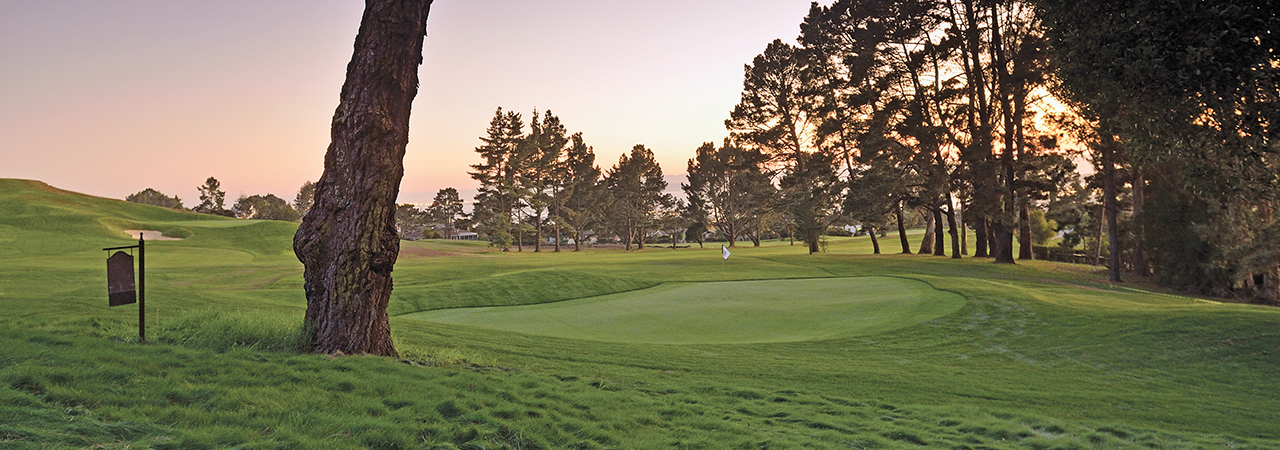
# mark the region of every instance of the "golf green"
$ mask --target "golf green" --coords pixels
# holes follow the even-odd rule
[[[400,317],[530,334],[599,341],[668,344],[708,344],[788,342],[831,339],[876,333],[905,327],[947,315],[961,308],[966,301],[959,294],[937,290],[920,281],[888,277],[836,278],[725,282],[673,283],[637,291],[540,305],[448,309],[413,313]]]

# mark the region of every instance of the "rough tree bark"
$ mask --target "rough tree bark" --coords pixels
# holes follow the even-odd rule
[[[926,210],[924,214],[926,221],[926,230],[917,253],[921,255],[932,255],[934,250],[934,233],[936,232],[935,223],[932,212]]]
[[[961,229],[958,229],[957,211],[949,190],[945,195],[945,200],[947,204],[946,214],[952,245],[952,259],[961,259]]]
[[[902,206],[902,201],[900,200],[895,203],[895,213],[899,238],[902,249],[902,254],[912,254],[907,236],[906,235],[906,231]]]
[[[1018,198],[1019,208],[1018,210],[1019,218],[1018,236],[1019,250],[1018,260],[1034,260],[1033,245],[1030,226],[1030,212],[1029,207],[1030,199],[1026,198]]]
[[[991,244],[995,263],[1014,264],[1013,249],[1013,236],[1014,230],[1009,227],[1015,223],[1016,205],[1014,159],[1015,140],[1012,131],[1014,127],[1014,118],[1010,100],[1010,92],[1011,80],[1005,60],[999,18],[998,4],[990,4],[992,42],[989,48],[996,68],[996,92],[1001,108],[1004,125],[1004,147],[1001,153],[1000,161],[1003,174],[1002,213],[992,221]]]
[[[1133,179],[1132,198],[1134,222],[1136,226],[1136,237],[1133,249],[1133,271],[1143,277],[1149,276],[1150,271],[1145,252],[1145,232],[1142,224],[1144,219],[1142,215],[1144,196],[1145,180],[1141,168],[1138,164],[1133,164],[1134,180]]]
[[[430,0],[368,0],[366,5],[331,130],[332,141],[325,156],[324,173],[316,184],[315,202],[294,238],[294,252],[304,265],[304,287],[308,303],[305,318],[308,329],[313,330],[312,351],[324,353],[398,355],[391,339],[386,309],[392,287],[391,272],[398,256],[399,240],[394,224],[395,203],[403,173],[403,159],[407,143],[411,103],[417,93],[418,76]]]
[[[932,211],[935,226],[933,256],[945,256],[945,243],[943,227],[944,226],[942,210],[941,206],[936,206]]]
[[[988,247],[989,239],[988,218],[981,216],[976,219],[974,226],[975,232],[975,250],[974,257],[979,258],[984,258],[989,257]]]
[[[1107,228],[1109,259],[1108,263],[1111,282],[1121,282],[1120,272],[1118,224],[1117,186],[1115,170],[1115,151],[1117,144],[1113,136],[1107,135],[1102,145],[1102,158],[1104,177],[1104,205]]]

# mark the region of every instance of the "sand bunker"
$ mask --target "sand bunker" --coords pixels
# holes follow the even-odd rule
[[[182,240],[182,238],[163,236],[161,231],[147,230],[123,230],[127,233],[134,239],[138,239],[140,236],[146,240],[159,241],[178,240]]]

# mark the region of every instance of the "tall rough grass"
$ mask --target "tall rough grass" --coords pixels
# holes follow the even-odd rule
[[[302,352],[309,350],[309,333],[300,321],[282,316],[210,309],[206,309],[183,312],[165,321],[155,330],[154,339],[161,342],[224,352],[240,348],[265,351]]]

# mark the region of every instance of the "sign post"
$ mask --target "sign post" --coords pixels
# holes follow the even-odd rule
[[[140,342],[146,342],[145,327],[145,240],[140,232],[137,245],[104,248],[105,251],[120,250],[138,248],[138,272],[136,292],[134,282],[133,257],[129,254],[122,251],[117,251],[108,258],[107,264],[109,303],[110,307],[119,306],[134,303],[138,304]]]

